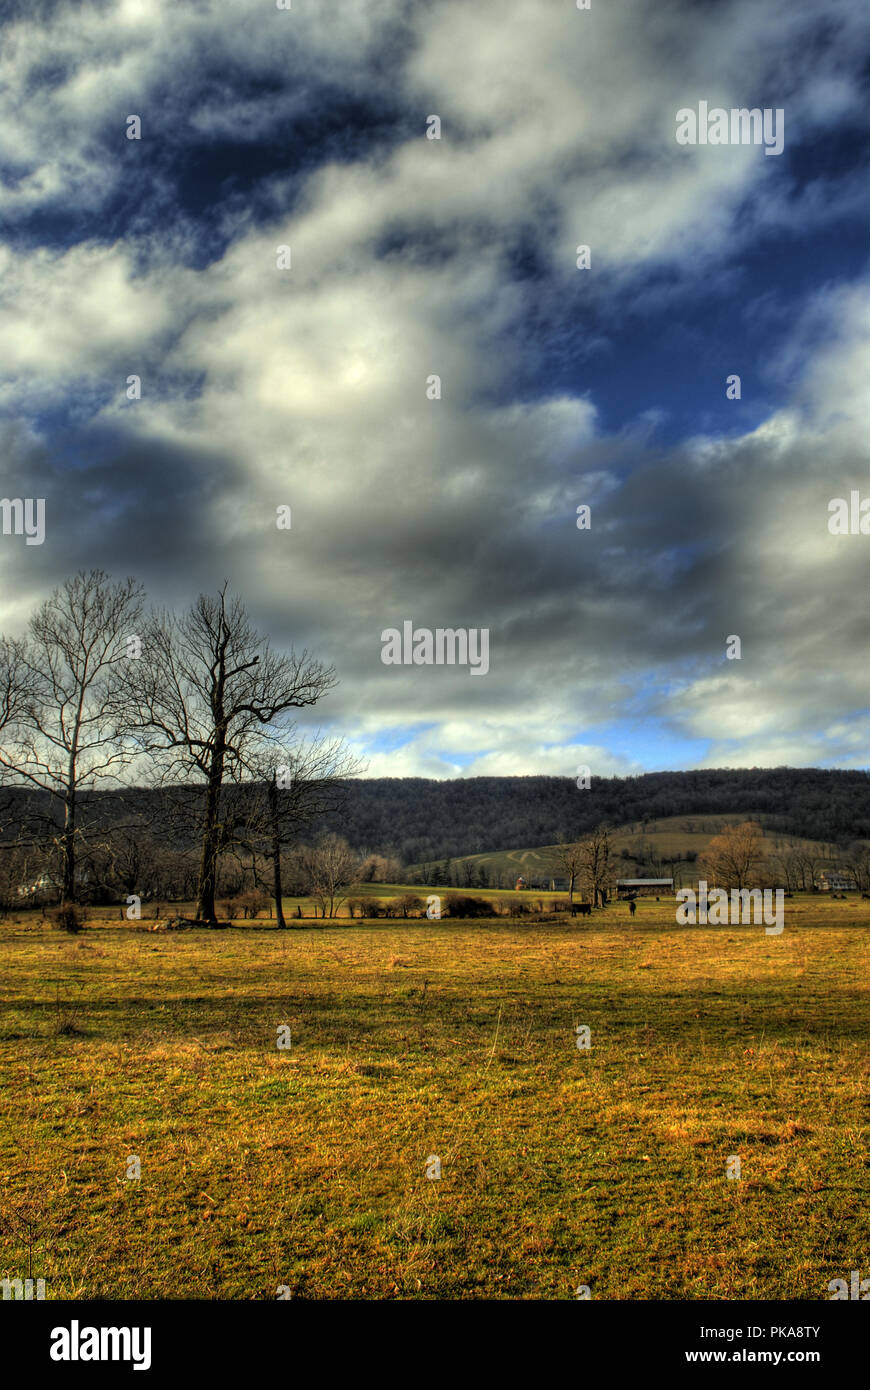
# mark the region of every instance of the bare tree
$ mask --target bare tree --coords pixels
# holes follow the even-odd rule
[[[573,904],[573,897],[575,886],[579,881],[584,893],[595,906],[603,905],[613,880],[613,868],[611,862],[611,845],[607,827],[601,825],[580,840],[559,847],[554,856],[554,864],[569,881],[569,905]]]
[[[407,918],[409,914],[419,914],[425,903],[419,896],[412,894],[403,894],[398,901],[398,905],[401,909],[403,918]]]
[[[747,821],[741,824],[729,826],[719,835],[712,838],[700,858],[701,865],[716,886],[728,889],[741,889],[753,886],[764,864],[763,832],[759,823]]]
[[[270,745],[260,756],[255,776],[257,785],[248,788],[248,824],[238,836],[254,856],[259,852],[267,856],[271,865],[271,889],[278,927],[288,926],[283,911],[282,851],[299,840],[302,831],[318,818],[341,811],[347,796],[347,780],[361,772],[362,765],[349,751],[342,740],[330,740],[317,734],[306,740],[295,741],[293,728],[284,731],[280,745]]]
[[[132,665],[126,640],[136,637],[142,610],[142,589],[132,578],[114,584],[103,571],[81,572],[58,588],[30,619],[28,636],[19,643],[4,643],[0,671],[0,712],[7,720],[0,756],[4,780],[19,778],[29,786],[48,793],[62,823],[59,835],[62,904],[76,900],[76,853],[80,838],[79,802],[82,791],[111,783],[136,752],[125,730],[120,695],[123,670]]]
[[[812,849],[805,845],[797,845],[792,852],[800,882],[801,891],[811,891],[815,886],[819,862],[819,857]]]
[[[308,890],[321,909],[321,916],[333,918],[346,895],[347,889],[358,882],[360,863],[358,855],[337,835],[328,835],[317,847],[306,849],[303,853],[303,862],[305,866]]]
[[[36,685],[25,657],[25,645],[23,641],[0,637],[0,733],[8,740],[13,737],[16,727],[20,727],[36,693]],[[24,793],[24,789],[9,784],[21,780],[10,766],[0,763],[0,833],[14,825],[17,832],[16,839],[20,843],[26,839],[24,821],[30,822],[31,797]],[[18,858],[8,863],[19,863]]]
[[[398,855],[385,855],[363,851],[361,857],[360,882],[398,883],[403,869]]]
[[[611,859],[611,848],[609,832],[606,826],[599,826],[580,841],[584,857],[581,878],[584,888],[594,906],[603,906],[613,883],[614,871]]]
[[[844,858],[844,869],[854,880],[858,889],[863,892],[870,890],[870,846],[861,841],[855,841],[850,846]]]
[[[579,842],[572,842],[558,846],[552,856],[552,868],[568,880],[569,911],[572,905],[575,887],[580,876],[585,862],[584,852]]]
[[[241,600],[228,598],[226,582],[216,597],[201,595],[191,609],[181,617],[165,612],[153,615],[144,628],[142,660],[129,665],[128,712],[130,725],[138,731],[143,747],[158,759],[164,781],[192,780],[204,786],[196,918],[211,925],[216,924],[215,902],[218,856],[238,836],[238,822],[222,820],[222,791],[226,783],[239,783],[255,774],[268,745],[278,744],[290,711],[315,704],[335,683],[334,671],[303,653],[277,654],[251,624]],[[236,801],[236,811],[244,818],[244,806]]]
[[[792,855],[788,849],[780,848],[770,860],[771,865],[776,871],[786,891],[790,893],[794,891],[798,878],[796,866]]]
[[[28,658],[26,644],[22,639],[16,640],[0,637],[0,730],[15,726],[26,716],[39,686]]]

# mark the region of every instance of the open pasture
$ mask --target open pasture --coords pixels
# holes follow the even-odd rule
[[[32,1276],[46,1278],[47,1298],[274,1298],[280,1285],[300,1298],[572,1298],[583,1284],[594,1299],[827,1298],[827,1281],[870,1263],[868,1139],[870,903],[805,900],[787,903],[785,933],[773,939],[756,927],[676,928],[671,904],[643,903],[631,925],[624,905],[611,906],[588,922],[329,922],[281,932],[266,920],[225,930],[153,934],[98,914],[81,937],[67,937],[26,915],[0,925],[0,1276],[23,1277],[32,1246]],[[577,1049],[577,1025],[591,1028],[591,1049]],[[740,1156],[741,1178],[725,1177],[729,1157]],[[290,1026],[290,1049],[276,1047],[280,1025]],[[141,1178],[125,1177],[131,1156],[140,1159]],[[440,1159],[441,1178],[426,1178],[429,1158]]]

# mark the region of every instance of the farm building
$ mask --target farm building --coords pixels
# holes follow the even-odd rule
[[[858,886],[855,880],[840,872],[831,872],[821,871],[818,877],[819,881],[818,886],[823,891],[843,892],[848,891],[856,891]]]
[[[568,878],[549,875],[532,876],[527,879],[522,875],[517,878],[515,886],[516,890],[532,890],[556,892],[568,891]]]
[[[623,879],[617,881],[617,899],[632,898],[638,896],[666,896],[674,894],[674,878],[653,878]]]

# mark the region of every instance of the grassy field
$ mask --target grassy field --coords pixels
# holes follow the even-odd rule
[[[623,1299],[827,1298],[827,1281],[870,1266],[868,1135],[870,904],[795,899],[778,939],[756,927],[676,928],[671,904],[644,903],[630,926],[624,906],[612,906],[586,923],[377,922],[280,932],[266,922],[220,931],[156,935],[108,920],[72,939],[31,918],[0,923],[0,1276],[24,1277],[31,1238],[33,1277],[45,1277],[48,1298],[274,1298],[280,1284],[300,1298],[574,1298],[581,1283],[596,1297]],[[590,1026],[592,1050],[577,1050],[574,1028]],[[141,1159],[140,1181],[124,1178],[129,1155]],[[741,1179],[725,1178],[730,1155],[741,1157]],[[440,1157],[441,1179],[425,1177],[430,1154]],[[291,1027],[290,1050],[275,1045],[281,1024]]]
[[[641,847],[664,864],[692,850],[698,856],[706,850],[711,840],[728,826],[756,818],[751,811],[713,815],[694,815],[663,818],[621,826],[611,833],[611,852],[615,858],[620,877],[643,876],[644,861],[638,857]],[[460,873],[464,864],[484,868],[490,876],[505,876],[505,882],[521,874],[525,876],[558,873],[557,860],[558,845],[553,845],[479,853],[456,858],[452,861],[455,872]],[[820,858],[828,854],[838,855],[838,848],[820,841],[789,837],[795,845]],[[774,859],[783,841],[777,834],[765,834],[762,838],[763,854]],[[690,883],[698,878],[698,866],[694,863],[677,866],[683,882]]]

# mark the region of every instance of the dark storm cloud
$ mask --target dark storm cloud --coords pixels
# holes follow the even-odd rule
[[[860,235],[868,197],[855,133],[867,128],[860,56],[869,21],[848,4],[669,6],[624,5],[589,15],[534,4],[410,6],[387,2],[252,15],[241,2],[183,7],[154,0],[124,0],[115,6],[55,6],[41,24],[22,10],[0,58],[9,99],[0,98],[0,170],[5,171],[6,239],[0,251],[0,414],[7,423],[3,491],[47,498],[45,546],[4,537],[0,557],[9,625],[69,571],[93,564],[143,578],[156,601],[181,604],[229,579],[276,642],[309,646],[337,665],[342,682],[323,714],[376,753],[371,771],[424,772],[625,770],[633,764],[600,733],[628,716],[674,731],[676,748],[704,742],[711,761],[851,761],[864,755],[862,554],[826,532],[827,500],[866,477],[867,248]],[[702,97],[727,105],[785,105],[786,149],[780,160],[751,149],[680,149],[674,142],[675,110]],[[409,619],[417,626],[490,629],[490,673],[383,665],[380,633]],[[124,140],[127,114],[143,116],[143,141]],[[423,137],[430,112],[443,117],[442,141]],[[726,400],[725,376],[742,375],[742,399]],[[577,244],[592,246],[592,271],[576,270]],[[292,272],[277,271],[277,246],[292,245]],[[742,638],[742,661],[725,662],[728,635]],[[592,530],[577,530],[576,507],[592,506]],[[276,529],[277,506],[293,507],[292,529]],[[130,373],[141,376],[142,400],[125,398]],[[441,377],[441,399],[426,396],[432,373]]]

